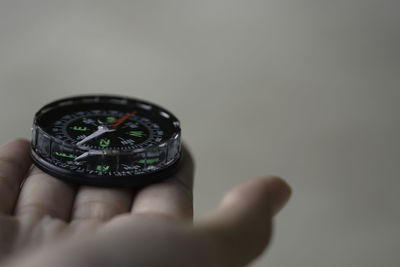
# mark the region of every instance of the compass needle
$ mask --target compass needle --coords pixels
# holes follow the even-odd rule
[[[81,145],[87,142],[88,141],[93,139],[99,136],[105,134],[103,133],[112,132],[116,130],[114,129],[109,129],[105,126],[98,126],[98,130],[94,132],[90,135],[85,138],[77,143],[77,145]]]
[[[116,123],[112,125],[115,129],[116,128],[125,121],[132,116],[136,114],[137,111],[132,111],[132,112],[126,115],[119,119],[118,119]]]
[[[83,153],[74,159],[76,161],[78,161],[82,159],[87,157],[89,154],[90,153],[86,152],[84,153]]]
[[[181,155],[181,132],[179,120],[171,113],[160,106],[136,99],[116,96],[103,96],[94,95],[65,98],[51,103],[45,106],[36,113],[32,130],[31,155],[34,162],[37,166],[54,177],[76,183],[101,186],[140,186],[167,178],[177,170]]]

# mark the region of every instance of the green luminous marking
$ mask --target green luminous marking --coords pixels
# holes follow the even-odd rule
[[[152,159],[147,159],[146,162],[148,164],[152,164],[159,161],[159,158],[154,158]],[[139,160],[138,163],[143,164],[145,163],[145,160],[143,159],[141,160]]]
[[[97,165],[96,168],[97,171],[99,171],[103,172],[108,171],[110,166],[106,165]]]
[[[137,137],[143,137],[144,134],[143,131],[131,131],[128,133],[132,136]]]
[[[87,127],[83,127],[75,126],[74,125],[73,130],[80,131],[86,131],[87,129]]]
[[[57,152],[55,152],[56,155],[62,157],[68,158],[72,158],[72,159],[76,158],[76,155],[63,153]]]
[[[100,141],[100,146],[104,148],[108,146],[109,146],[110,142],[110,139],[103,139],[103,137]]]
[[[107,117],[106,119],[108,123],[110,123],[116,120],[116,118],[114,117]]]

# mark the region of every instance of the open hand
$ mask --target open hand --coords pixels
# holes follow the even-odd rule
[[[172,266],[193,267],[214,266],[218,267],[245,266],[263,252],[270,238],[272,217],[283,207],[290,195],[290,189],[284,181],[275,177],[267,177],[251,180],[235,188],[226,194],[216,209],[193,224],[193,162],[190,153],[184,149],[182,166],[178,173],[162,182],[153,184],[140,189],[131,189],[105,188],[74,185],[54,178],[31,166],[29,154],[29,142],[25,140],[14,140],[0,147],[0,265],[9,267],[40,266],[55,266],[59,267],[84,266],[102,267],[109,266]]]

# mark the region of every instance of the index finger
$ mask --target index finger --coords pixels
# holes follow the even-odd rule
[[[20,184],[31,165],[31,162],[29,154],[29,141],[22,139],[16,139],[5,144],[0,147],[0,213],[11,214],[14,208],[17,197],[19,193]]]

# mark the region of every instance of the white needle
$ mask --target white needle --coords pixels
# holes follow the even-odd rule
[[[104,153],[101,151],[92,151],[88,152],[85,152],[80,155],[73,160],[78,161],[89,156],[97,155],[101,155]]]
[[[92,139],[93,139],[107,132],[112,132],[116,130],[114,129],[110,129],[104,126],[98,126],[98,130],[94,132],[88,136],[77,143],[77,145],[81,145]]]

